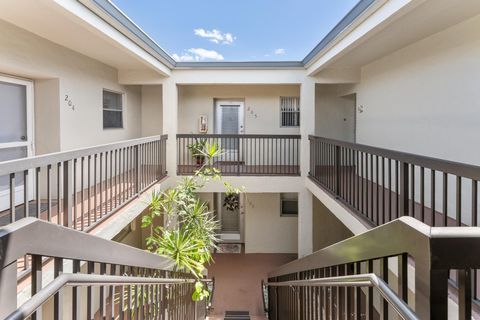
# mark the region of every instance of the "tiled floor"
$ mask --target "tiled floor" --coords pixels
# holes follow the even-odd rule
[[[210,314],[210,319],[222,319],[226,310],[239,310],[244,311],[248,310],[253,319],[266,319],[264,313],[261,291],[261,280],[267,278],[268,273],[277,267],[297,258],[295,254],[220,254],[214,254],[214,263],[208,269],[208,277],[215,277],[215,290],[212,303],[213,309]]]

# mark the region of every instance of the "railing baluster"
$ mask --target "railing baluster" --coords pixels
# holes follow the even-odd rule
[[[379,210],[380,204],[379,206],[380,200],[380,192],[379,173],[379,157],[377,156],[375,156],[376,161],[375,166],[376,167],[375,170],[376,174],[375,175],[375,182],[377,186],[376,191],[376,199],[375,203],[376,209],[376,222],[375,220],[376,225],[380,225],[380,214]]]
[[[61,212],[61,208],[62,204],[61,199],[61,167],[62,165],[61,162],[57,163],[57,224],[62,225],[65,223],[62,221]]]
[[[10,199],[10,223],[15,222],[16,220],[16,214],[15,209],[16,201],[15,196],[16,188],[15,177],[15,173],[11,173],[9,177],[9,181]]]
[[[472,180],[472,196],[471,194],[472,200],[472,206],[471,210],[472,214],[472,226],[478,226],[478,184],[476,180]]]
[[[382,216],[382,223],[386,223],[386,212],[385,207],[386,209],[385,193],[386,189],[385,182],[385,158],[383,157],[381,157],[382,161],[382,167],[381,165],[382,171],[381,169],[382,175],[382,182],[381,187],[382,193],[381,191],[382,197],[382,210],[381,208]]]
[[[41,197],[40,178],[41,169],[42,168],[39,167],[35,168],[35,170],[36,174],[35,175],[35,190],[36,208],[36,212],[35,216],[38,218],[40,218],[41,212]]]
[[[472,286],[471,269],[464,269],[462,270],[458,270],[458,297],[459,319],[472,319]]]
[[[374,315],[374,310],[373,291],[373,287],[369,287],[368,289],[367,287],[367,319],[373,319]],[[367,273],[374,273],[373,266],[373,260],[367,260],[366,265],[367,263]]]
[[[420,220],[423,222],[425,222],[425,176],[424,167],[420,167],[420,190],[419,188],[420,196]]]
[[[54,306],[53,310],[54,320],[58,320],[63,318],[63,294],[61,289],[59,292],[55,293],[54,298]],[[61,258],[56,257],[55,259],[54,257],[54,278],[57,278],[63,271],[63,259]]]
[[[24,217],[28,217],[29,215],[29,195],[28,190],[29,192],[29,180],[28,182],[29,176],[29,172],[28,170],[24,170],[23,174],[24,184],[23,197],[24,203]]]
[[[89,155],[87,159],[87,200],[87,206],[88,210],[87,215],[87,227],[90,227],[91,225],[91,178],[91,156]]]
[[[104,177],[103,174],[104,170],[103,169],[103,154],[102,151],[99,155],[99,215],[101,219],[103,215],[103,202],[104,198],[103,193],[103,181]]]
[[[80,174],[81,178],[80,183],[80,190],[81,188],[80,195],[80,203],[81,201],[80,209],[81,223],[80,227],[81,231],[84,231],[84,227],[85,221],[84,222],[85,206],[84,202],[85,200],[85,187],[84,182],[85,178],[84,174],[84,157],[81,157],[80,164]]]
[[[461,226],[462,222],[462,177],[457,175],[456,180],[456,224],[457,226]]]
[[[411,196],[410,209],[410,216],[415,217],[415,167],[412,163],[411,168],[411,179],[410,181],[411,185],[410,190]]]
[[[443,174],[443,225],[446,226],[448,225],[448,175],[445,171]]]
[[[52,204],[51,189],[52,167],[51,165],[47,165],[47,174],[46,172],[47,178],[47,221],[51,222],[52,218]]]
[[[436,171],[432,169],[431,172],[431,183],[430,181],[431,187],[431,207],[432,221],[431,226],[435,227],[436,225],[436,209],[435,205],[436,197]]]
[[[72,320],[80,320],[81,318],[80,313],[81,315],[81,303],[80,288],[77,286],[73,286],[72,289]],[[73,260],[72,271],[72,273],[80,273],[81,269],[80,268],[80,261],[78,260]]]
[[[88,319],[94,319],[95,315],[95,311],[93,308],[94,303],[93,298],[92,286],[87,286],[87,298],[86,302],[87,306],[87,315]],[[88,260],[87,265],[87,273],[90,274],[94,273],[94,262]]]

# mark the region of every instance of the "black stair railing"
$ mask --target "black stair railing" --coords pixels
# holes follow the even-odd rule
[[[278,268],[268,275],[268,315],[270,320],[331,319],[389,319],[395,313],[406,319],[448,319],[449,312],[457,312],[459,319],[471,319],[472,315],[478,316],[475,306],[473,272],[480,268],[480,255],[474,253],[480,251],[480,228],[470,227],[457,228],[445,227],[431,227],[411,217],[403,217],[328,247]],[[376,285],[353,278],[358,277],[376,277],[383,280]],[[449,273],[454,270],[458,273],[458,281],[455,285],[449,279]],[[449,296],[456,296],[456,310],[451,310],[449,306]],[[388,295],[377,292],[381,285],[385,286],[382,291]],[[396,295],[392,301],[392,294]]]
[[[145,251],[33,218],[25,218],[0,229],[0,319],[42,319],[99,319],[158,319],[163,320],[204,319],[206,315],[206,301],[196,302],[192,300],[195,279],[191,275],[175,271],[173,261]],[[31,257],[32,265],[28,275],[22,282],[17,282],[18,262],[26,255]]]

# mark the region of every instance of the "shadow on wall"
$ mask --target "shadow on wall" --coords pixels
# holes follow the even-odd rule
[[[316,251],[353,236],[353,234],[341,221],[336,218],[334,214],[325,207],[317,198],[313,197],[313,226],[312,224],[313,232],[313,250]]]

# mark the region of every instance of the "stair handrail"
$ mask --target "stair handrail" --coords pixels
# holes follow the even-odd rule
[[[355,273],[362,273],[357,270],[360,263],[367,263],[367,268],[373,268],[373,260],[381,260],[384,266],[383,273],[388,273],[388,257],[398,257],[399,265],[398,276],[401,280],[400,295],[405,302],[408,298],[408,285],[407,281],[408,259],[414,260],[415,270],[415,312],[421,318],[447,319],[448,313],[448,287],[450,270],[459,270],[460,274],[459,291],[466,294],[459,294],[459,313],[468,312],[472,303],[470,298],[471,269],[480,269],[480,255],[471,253],[480,251],[480,227],[431,227],[412,217],[402,217],[395,220],[322,249],[304,257],[281,266],[269,273],[268,282],[277,282],[288,276],[296,276],[298,281],[303,277],[311,277],[314,270],[324,269],[342,266],[355,268]]]
[[[385,298],[402,319],[407,320],[418,320],[419,318],[415,313],[383,280],[373,273],[363,274],[356,275],[321,278],[276,282],[267,282],[263,285],[277,287],[303,287],[307,286],[316,287],[327,287],[331,286],[342,287],[374,287],[378,290],[379,294]]]
[[[64,287],[69,286],[107,285],[173,285],[189,283],[194,283],[196,279],[166,278],[136,277],[128,276],[115,276],[107,275],[85,274],[75,274],[65,273],[60,275],[28,300],[12,313],[4,319],[7,320],[22,320],[28,317],[33,313]]]
[[[32,265],[30,277],[26,279],[30,282],[32,297],[42,292],[42,272],[46,267],[44,258],[51,258],[54,263],[54,280],[57,285],[66,279],[91,279],[82,275],[77,276],[75,272],[80,273],[80,262],[87,262],[89,268],[95,263],[106,266],[115,266],[114,271],[123,275],[122,266],[129,270],[145,270],[158,271],[154,276],[158,279],[164,277],[181,278],[189,278],[188,274],[180,273],[175,270],[175,264],[173,260],[136,248],[65,227],[34,218],[25,218],[0,228],[0,320],[17,310],[17,261],[27,255],[32,255]],[[67,275],[62,272],[64,259],[73,261],[75,270],[72,275]],[[100,271],[103,277],[105,271]]]

